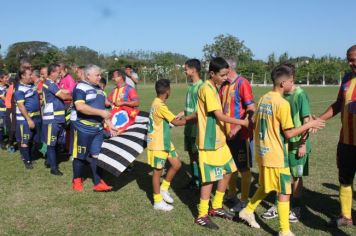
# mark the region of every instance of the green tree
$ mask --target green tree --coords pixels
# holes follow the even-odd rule
[[[12,44],[8,49],[7,54],[5,58],[5,63],[7,68],[10,72],[14,72],[18,70],[19,66],[20,60],[25,58],[31,61],[33,67],[38,67],[42,65],[46,65],[50,63],[58,62],[62,56],[60,50],[55,46],[47,42],[35,41],[28,42],[20,42]]]
[[[70,64],[84,65],[88,64],[92,64],[101,65],[101,63],[100,56],[98,52],[94,50],[84,46],[68,46],[63,50],[63,54],[64,58],[63,59],[65,63]]]
[[[219,56],[228,59],[237,59],[238,64],[242,64],[244,63],[251,62],[253,56],[252,52],[249,48],[245,46],[245,42],[234,36],[229,34],[225,36],[225,35],[221,34],[214,38],[214,42],[211,44],[206,44],[203,49],[204,56],[207,61],[213,57]]]

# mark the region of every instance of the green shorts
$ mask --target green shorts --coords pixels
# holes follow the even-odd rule
[[[186,136],[184,136],[184,150],[192,153],[198,153],[197,145],[196,144],[196,137]]]
[[[290,164],[291,175],[294,177],[299,177],[308,176],[309,174],[309,154],[304,155],[303,157],[299,158],[297,154],[291,153],[288,154],[289,158],[289,166]]]

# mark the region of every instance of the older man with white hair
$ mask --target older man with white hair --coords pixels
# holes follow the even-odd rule
[[[79,82],[73,91],[74,115],[72,113],[72,122],[71,153],[73,160],[73,175],[72,188],[76,191],[83,191],[82,167],[89,161],[91,167],[94,185],[93,190],[96,191],[109,191],[113,188],[107,185],[101,178],[97,169],[97,158],[100,152],[101,146],[103,142],[103,120],[110,128],[112,135],[116,135],[115,129],[110,122],[110,113],[105,110],[105,96],[99,85],[101,77],[101,68],[95,65],[87,65],[84,70],[84,80],[79,81]]]
[[[233,174],[229,184],[229,189],[226,200],[231,201],[234,205],[230,210],[234,212],[238,212],[247,204],[250,189],[251,175],[250,169],[252,165],[252,151],[250,147],[250,143],[252,139],[252,133],[250,129],[236,125],[226,123],[225,127],[227,136],[227,144],[229,147],[236,165],[241,175],[241,197],[240,201],[237,200],[236,195],[237,175],[238,177],[237,171]],[[223,83],[219,92],[222,104],[224,114],[237,119],[244,119],[248,116],[251,120],[255,110],[254,98],[249,81],[235,71],[236,65],[236,61],[232,59],[228,59],[229,69],[228,80]]]

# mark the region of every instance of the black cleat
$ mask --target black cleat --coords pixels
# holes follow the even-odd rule
[[[24,162],[26,170],[27,169],[33,169],[33,166],[31,162]]]
[[[217,225],[213,222],[211,220],[207,214],[206,216],[205,216],[198,218],[195,219],[194,223],[207,228],[209,229],[213,229],[215,230],[219,229],[219,226]]]
[[[50,170],[50,172],[52,175],[61,176],[64,174],[58,169],[53,169],[55,170]]]

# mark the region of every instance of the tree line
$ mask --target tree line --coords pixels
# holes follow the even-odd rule
[[[177,82],[186,81],[183,64],[189,57],[178,53],[168,52],[155,52],[142,50],[113,52],[108,54],[100,53],[94,50],[84,46],[70,46],[63,48],[59,48],[49,42],[33,41],[28,42],[18,42],[10,45],[4,57],[0,55],[0,69],[10,72],[16,72],[19,67],[19,63],[21,59],[25,58],[31,61],[34,68],[39,67],[53,63],[62,62],[68,65],[76,65],[97,64],[109,72],[117,68],[122,68],[128,64],[132,65],[143,79],[148,82],[163,78],[168,78]],[[287,52],[280,55],[271,52],[266,61],[254,59],[254,55],[251,49],[246,46],[244,41],[235,36],[222,34],[215,37],[211,44],[207,44],[203,47],[202,70],[202,77],[206,77],[206,67],[211,57],[220,56],[229,59],[235,59],[237,63],[237,71],[255,83],[270,83],[269,79],[269,75],[273,67],[282,62],[290,62],[296,65],[297,70],[296,79],[296,83],[301,83],[320,84],[324,82],[328,84],[337,84],[348,68],[345,58],[335,57],[330,55],[319,57],[314,56],[290,57]]]

